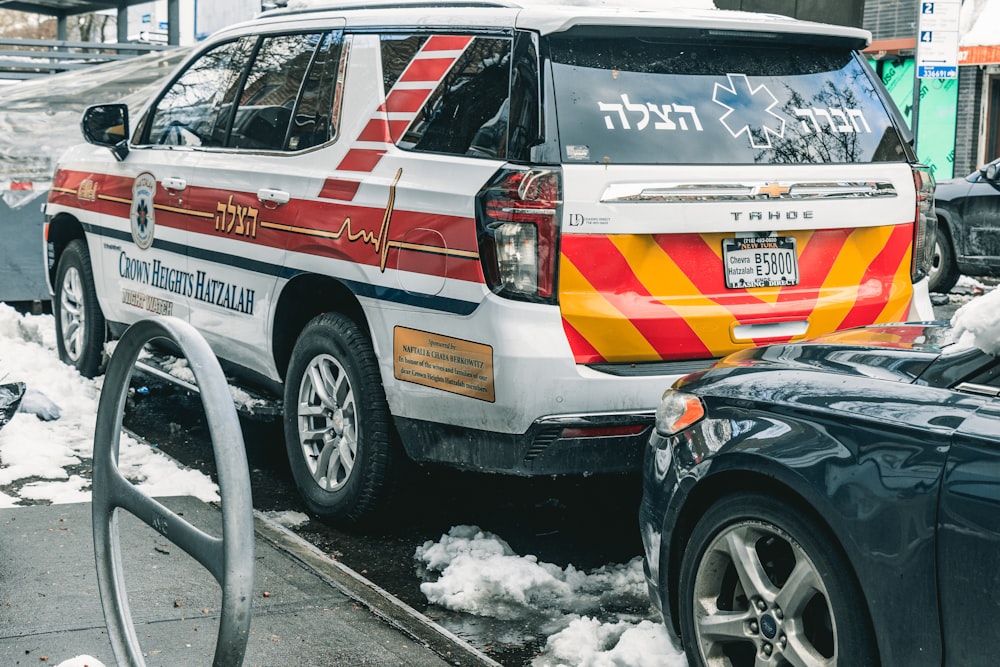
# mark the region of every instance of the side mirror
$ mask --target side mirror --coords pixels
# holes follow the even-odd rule
[[[108,147],[120,162],[128,155],[128,138],[129,132],[128,107],[124,104],[93,105],[85,110],[81,122],[82,133],[87,142],[97,145]]]
[[[992,162],[985,167],[982,172],[985,179],[994,183],[1000,175],[1000,165],[996,162]]]

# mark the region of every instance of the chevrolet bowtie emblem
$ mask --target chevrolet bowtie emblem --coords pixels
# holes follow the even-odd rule
[[[769,198],[780,198],[784,195],[790,193],[790,187],[782,185],[778,183],[769,183],[763,186],[758,187],[755,194],[758,195],[765,195]]]

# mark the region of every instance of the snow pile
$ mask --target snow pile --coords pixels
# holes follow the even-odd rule
[[[424,577],[433,579],[421,584],[421,590],[429,602],[451,610],[504,620],[546,618],[551,631],[544,651],[533,663],[534,667],[555,667],[563,664],[596,667],[626,665],[632,667],[685,665],[686,661],[671,645],[662,624],[652,621],[640,557],[622,565],[607,565],[587,573],[569,565],[565,568],[539,561],[535,556],[518,556],[502,538],[473,526],[455,526],[437,542],[427,542],[416,550],[415,556]],[[631,619],[605,623],[601,618],[611,617]],[[629,609],[645,610],[645,616],[629,613]]]
[[[0,432],[0,488],[21,485],[18,492],[20,499],[56,503],[86,502],[90,500],[90,470],[98,400],[103,377],[92,380],[84,379],[71,367],[60,362],[56,351],[54,318],[48,315],[22,315],[8,305],[0,303],[0,378],[4,381],[25,381],[29,389],[40,392],[61,408],[60,418],[46,422],[29,413],[17,413]],[[145,493],[153,496],[190,495],[207,502],[219,501],[217,486],[200,471],[182,468],[171,459],[123,433],[120,442],[119,465],[123,474]],[[19,503],[9,490],[0,494],[0,506],[9,507]]]
[[[951,323],[954,328],[954,336],[961,346],[973,346],[995,355],[1000,354],[1000,289],[993,290],[965,304],[953,315]]]

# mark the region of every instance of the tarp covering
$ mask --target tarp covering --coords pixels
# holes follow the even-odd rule
[[[80,128],[80,119],[83,111],[88,105],[125,101],[133,115],[156,89],[156,84],[171,73],[188,51],[182,48],[157,52],[117,62],[98,65],[82,71],[68,72],[0,87],[0,197],[11,208],[20,207],[48,190],[58,157],[69,147],[83,140]]]
[[[1000,0],[967,0],[962,7],[960,30],[959,65],[1000,64]]]

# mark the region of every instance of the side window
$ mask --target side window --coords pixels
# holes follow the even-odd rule
[[[294,112],[298,121],[297,103],[308,87],[310,94],[308,102],[312,105],[312,132],[307,142],[314,146],[316,116],[324,105],[317,97],[316,84],[322,86],[323,72],[329,53],[329,33],[267,36],[262,39],[242,90],[227,144],[231,148],[265,150],[284,150],[288,143],[290,122]],[[323,127],[319,130],[324,142],[329,132],[330,100],[332,96],[332,85],[326,98]],[[304,86],[310,66],[319,68],[318,77],[311,73],[308,79],[309,85]],[[300,149],[301,136],[296,136],[295,147]],[[327,49],[323,56],[319,55],[320,46]]]
[[[341,92],[347,59],[342,47],[342,36],[340,32],[325,34],[301,87],[301,91],[285,146],[289,150],[300,150],[323,144],[334,138],[337,128],[335,120],[339,112]]]
[[[396,83],[417,52],[423,47],[428,37],[424,35],[405,36],[393,35],[382,35],[380,44],[384,88],[386,95]]]
[[[400,142],[401,149],[460,155],[502,158],[506,156],[508,119],[509,113],[511,40],[507,38],[477,37],[470,42],[421,109]]]
[[[192,63],[161,97],[152,111],[144,143],[189,146],[223,146],[229,119],[243,73],[256,41],[256,37],[245,37],[235,41],[223,43],[209,50]]]

